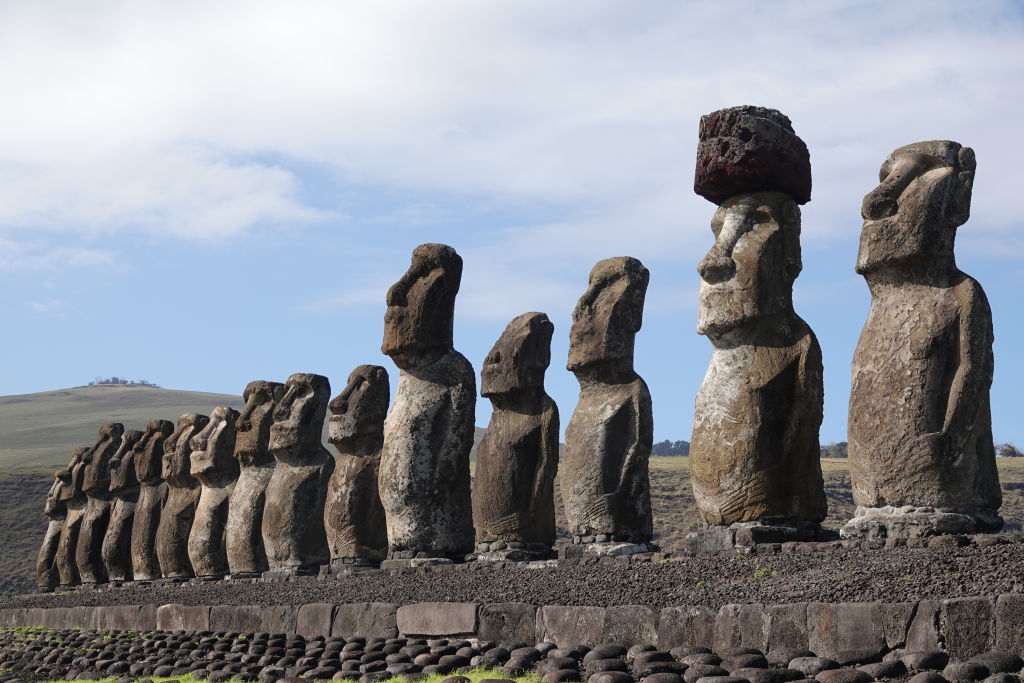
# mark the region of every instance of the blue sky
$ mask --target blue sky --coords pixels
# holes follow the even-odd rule
[[[528,310],[546,311],[556,326],[548,388],[567,423],[579,387],[564,367],[571,310],[595,261],[610,256],[635,255],[652,270],[644,326],[637,338],[636,366],[653,391],[656,440],[690,438],[694,398],[710,358],[710,344],[695,333],[698,262],[710,245],[713,205],[691,192],[699,115],[722,107],[754,103],[786,112],[810,149],[814,178],[813,201],[803,208],[803,272],[796,284],[796,307],[819,336],[826,369],[824,442],[844,439],[851,359],[870,301],[864,281],[854,273],[862,196],[875,186],[879,164],[895,146],[944,137],[974,147],[978,160],[972,219],[958,233],[958,264],[982,283],[993,305],[996,337],[996,375],[992,393],[995,438],[1024,445],[1021,291],[1024,287],[1024,233],[1018,208],[1024,93],[1024,18],[1021,2],[932,0],[893,2],[547,0],[317,1],[58,2],[17,0],[0,4],[0,311],[4,333],[0,394],[21,394],[84,384],[94,376],[116,374],[179,389],[239,393],[251,379],[281,379],[297,371],[326,374],[338,392],[354,365],[378,362],[397,380],[396,367],[379,352],[385,291],[405,271],[413,246],[427,241],[450,243],[464,257],[465,271],[456,311],[456,345],[477,367],[509,319]],[[490,403],[479,400],[477,424],[486,425]]]

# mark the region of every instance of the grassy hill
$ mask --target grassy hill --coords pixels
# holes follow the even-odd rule
[[[159,418],[176,422],[179,416],[187,412],[207,413],[218,405],[228,405],[240,410],[244,405],[240,396],[172,390],[152,387],[115,385],[96,385],[30,394],[0,397],[0,471],[25,471],[52,470],[66,465],[71,452],[79,445],[91,445],[96,441],[99,426],[107,422],[122,422],[126,429],[143,429],[150,419]]]

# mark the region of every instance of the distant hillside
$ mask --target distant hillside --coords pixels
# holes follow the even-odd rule
[[[96,385],[30,394],[0,397],[0,470],[26,470],[53,469],[65,465],[73,449],[80,445],[90,445],[95,442],[99,427],[105,422],[122,422],[127,429],[142,429],[150,419],[159,418],[174,422],[185,412],[207,413],[218,405],[228,405],[240,410],[244,405],[240,396],[173,390],[141,386]]]
[[[183,413],[192,412],[207,414],[217,405],[228,405],[240,411],[244,406],[241,396],[164,389],[155,387],[104,384],[29,394],[0,397],[0,471],[28,471],[51,470],[64,466],[75,446],[94,444],[100,425],[109,422],[120,422],[128,429],[142,429],[149,420],[157,418],[175,422]],[[476,442],[484,430],[477,428]],[[325,421],[325,445],[327,426]]]

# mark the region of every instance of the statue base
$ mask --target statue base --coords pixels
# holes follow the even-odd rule
[[[313,565],[311,566],[303,566],[287,567],[271,569],[262,573],[261,578],[266,581],[285,581],[302,576],[315,576],[319,574],[320,569],[320,565]]]
[[[652,553],[657,552],[661,549],[654,544],[643,543],[613,542],[575,543],[562,549],[559,554],[562,559],[577,559],[585,557],[606,557],[625,556],[643,553]]]
[[[691,554],[718,552],[738,548],[747,548],[766,543],[809,542],[821,542],[838,540],[839,534],[834,530],[823,527],[816,523],[790,519],[764,519],[756,521],[734,523],[728,526],[710,525],[699,531],[688,533],[684,540],[684,551]]]
[[[263,572],[236,572],[225,575],[224,580],[250,580],[262,578]]]
[[[199,582],[205,583],[210,582],[215,582],[223,580],[227,575],[201,575],[194,578]]]
[[[478,543],[474,553],[467,556],[467,561],[490,562],[525,562],[546,560],[555,558],[556,554],[549,545],[541,543],[529,543],[518,541],[511,541],[497,540],[489,542]]]
[[[55,591],[56,587],[46,585],[44,586],[37,586],[36,593],[51,593]]]
[[[908,506],[885,506],[881,507],[858,507],[854,516],[840,531],[842,538],[872,540],[921,538],[940,535],[990,533],[998,532],[1003,526],[1003,519],[993,509],[977,509],[966,511]]]
[[[165,577],[153,581],[152,583],[157,586],[174,586],[183,584],[195,578],[196,577]]]
[[[322,575],[340,575],[376,569],[380,566],[380,562],[358,557],[333,558],[329,564],[322,567],[320,573]]]
[[[391,569],[416,568],[420,567],[453,565],[454,561],[446,557],[421,557],[423,558],[393,559],[383,560],[380,564],[380,569],[384,570]]]

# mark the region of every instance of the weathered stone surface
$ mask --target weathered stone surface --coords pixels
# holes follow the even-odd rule
[[[716,212],[711,224],[716,243],[698,265],[701,283],[697,332],[707,336],[713,347],[711,363],[697,397],[690,456],[692,481],[699,514],[708,525],[725,525],[759,520],[778,524],[822,521],[827,511],[821,472],[818,433],[822,418],[823,396],[821,351],[812,330],[793,310],[792,285],[801,268],[799,208],[790,196],[777,192],[757,192],[730,197]]]
[[[336,605],[327,603],[311,603],[299,606],[296,616],[296,627],[295,632],[306,637],[323,636],[330,635]]]
[[[174,424],[166,420],[154,419],[147,424],[144,434],[134,450],[134,460],[139,488],[139,496],[135,507],[131,536],[131,558],[133,579],[146,581],[160,578],[160,569],[156,549],[156,541],[160,520],[160,514],[167,495],[167,487],[162,478],[162,462],[165,441],[174,433]]]
[[[512,320],[485,359],[481,375],[481,394],[490,400],[493,407],[489,424],[478,446],[473,486],[473,514],[477,543],[516,542],[553,545],[555,537],[555,520],[553,487],[558,465],[559,419],[557,406],[544,390],[544,374],[550,362],[550,343],[554,327],[544,313],[526,313]]]
[[[649,272],[638,260],[627,256],[600,260],[590,272],[588,288],[574,308],[567,368],[575,374],[581,386],[579,400],[565,433],[565,451],[561,466],[561,491],[570,533],[579,537],[603,535],[611,540],[642,544],[651,540],[652,520],[648,466],[653,436],[653,420],[650,394],[645,382],[633,370],[634,335],[640,330]]]
[[[766,643],[765,653],[769,654],[778,651],[805,651],[809,649],[809,640],[807,626],[807,604],[797,603],[793,604],[767,605],[764,609],[764,631]]]
[[[321,442],[324,421],[330,394],[330,384],[325,376],[298,372],[288,378],[283,396],[274,409],[274,422],[271,428],[269,447],[277,463],[267,487],[262,533],[270,569],[303,572],[311,571],[328,561],[329,555],[323,522],[326,488],[334,467],[334,461]]]
[[[473,548],[473,533],[470,491],[469,454],[473,444],[476,394],[475,378],[471,363],[453,348],[452,334],[455,298],[461,281],[462,259],[450,246],[424,243],[413,251],[411,267],[388,292],[382,349],[401,370],[396,399],[386,419],[379,478],[379,490],[386,516],[390,554],[410,552],[430,557],[462,556]]]
[[[481,605],[478,616],[479,621],[477,635],[482,640],[492,641],[501,646],[513,644],[534,642],[536,637],[536,624],[537,606],[524,603],[492,603]]]
[[[940,610],[940,626],[945,645],[945,649],[953,660],[966,660],[989,650],[994,644],[994,626],[995,598],[987,597],[942,600]]]
[[[162,477],[167,486],[167,497],[161,513],[156,540],[156,550],[162,577],[176,579],[193,577],[194,573],[188,554],[188,541],[200,492],[199,482],[191,475],[191,439],[207,425],[209,417],[195,413],[186,413],[180,417],[173,434],[164,441],[164,452],[162,462]]]
[[[887,649],[884,636],[879,603],[809,603],[807,606],[809,649],[818,656],[835,660],[841,664],[858,664],[880,660]]]
[[[939,621],[940,605],[938,601],[926,600],[917,603],[914,615],[909,626],[904,647],[907,652],[926,652],[944,649],[944,642],[940,634],[940,625]]]
[[[112,504],[110,493],[110,460],[119,448],[124,430],[120,423],[108,423],[101,427],[97,441],[83,457],[84,468],[82,489],[86,496],[86,504],[79,533],[76,558],[81,584],[103,583],[108,579],[102,557],[103,541],[109,524]]]
[[[657,645],[660,649],[665,650],[681,646],[688,647],[702,647],[709,648],[713,646],[714,642],[716,611],[706,607],[698,606],[680,606],[661,609],[659,616]]]
[[[862,209],[864,220],[856,269],[867,281],[872,297],[871,308],[854,355],[848,431],[850,471],[857,514],[845,531],[848,535],[905,536],[944,533],[942,516],[952,514],[956,529],[962,516],[973,518],[975,532],[997,530],[1003,522],[997,515],[1001,496],[992,438],[989,398],[993,370],[991,310],[980,284],[956,267],[953,248],[957,228],[968,220],[975,167],[974,151],[951,141],[929,141],[904,146],[891,153],[880,169],[880,184],[865,197]],[[865,519],[873,509],[887,507],[882,516]],[[920,514],[935,513],[934,521],[921,521]],[[910,513],[913,523],[907,523],[902,513]]]
[[[811,169],[808,148],[795,133],[788,117],[774,109],[747,105],[723,109],[701,116],[694,187],[694,192],[718,204],[731,197],[748,192],[769,191],[790,195],[798,204],[806,204],[811,198]]]
[[[270,431],[273,423],[273,413],[277,403],[284,396],[284,384],[257,380],[248,384],[243,393],[245,408],[236,421],[235,457],[240,467],[239,475],[229,500],[228,521],[226,532],[226,553],[231,575],[257,575],[269,569],[262,533],[266,489],[269,484],[276,462],[269,450]]]
[[[477,603],[436,602],[438,603],[418,603],[400,606],[397,611],[397,626],[400,633],[406,636],[449,636],[475,634],[477,626]]]
[[[200,483],[200,494],[188,542],[188,556],[197,577],[221,577],[229,572],[226,550],[226,530],[230,497],[239,474],[239,463],[234,457],[238,411],[226,406],[218,406],[213,410],[206,426],[191,439],[190,472]]]
[[[250,633],[261,631],[263,624],[263,608],[255,606],[220,605],[213,605],[210,612],[210,630],[219,631]]]
[[[132,579],[131,544],[135,509],[139,495],[139,488],[134,459],[134,449],[145,433],[138,430],[130,430],[123,433],[119,448],[110,461],[110,494],[113,500],[110,518],[102,547],[102,558],[109,581],[125,581]]]
[[[66,505],[59,499],[62,486],[59,472],[54,475],[53,484],[48,492],[44,508],[44,512],[48,519],[47,528],[37,556],[36,571],[36,579],[37,587],[43,591],[51,589],[60,584],[60,578],[56,562],[56,558],[67,512]]]
[[[76,449],[72,454],[68,467],[55,473],[61,484],[58,497],[65,508],[66,514],[55,558],[60,583],[63,587],[77,585],[80,581],[76,558],[77,545],[86,503],[86,498],[82,488],[85,465],[83,459],[90,449],[87,445]]]
[[[881,603],[882,621],[883,631],[887,646],[891,649],[903,648],[906,642],[912,622],[916,613],[917,603],[911,602],[888,603]]]
[[[623,645],[628,647],[637,644],[649,644],[657,642],[659,610],[643,605],[623,605],[606,608],[603,642]]]
[[[717,654],[740,648],[752,648],[762,652],[767,651],[767,646],[763,615],[764,611],[764,606],[760,604],[729,604],[721,607],[716,618],[715,629],[714,649]]]
[[[1024,653],[1024,595],[1016,594],[1004,594],[997,597],[995,607],[995,648],[1009,652]]]
[[[324,511],[324,522],[332,562],[341,561],[372,563],[385,559],[387,552],[387,534],[385,516],[378,489],[381,450],[384,438],[384,423],[390,398],[389,380],[385,368],[374,365],[362,365],[353,370],[343,391],[330,402],[329,440],[337,452],[334,472],[329,483]]]
[[[330,635],[334,637],[350,638],[357,636],[368,638],[393,638],[398,637],[397,619],[397,605],[389,603],[351,603],[338,605],[335,611],[331,628]]]
[[[204,631],[210,629],[210,606],[187,606],[179,604],[166,604],[158,607],[156,611],[156,629],[161,630],[181,630]]]
[[[537,611],[537,620],[536,637],[538,642],[553,642],[559,647],[582,645],[594,646],[602,642],[605,620],[605,608],[600,607],[544,606]]]
[[[276,606],[264,607],[262,611],[262,626],[260,630],[269,633],[294,633],[296,630],[297,606],[291,605],[274,605]]]
[[[143,632],[157,629],[156,621],[157,605],[149,605],[128,605],[108,606],[101,608],[99,620],[99,628],[117,630],[131,630]],[[58,621],[55,627],[66,627],[66,623]]]

